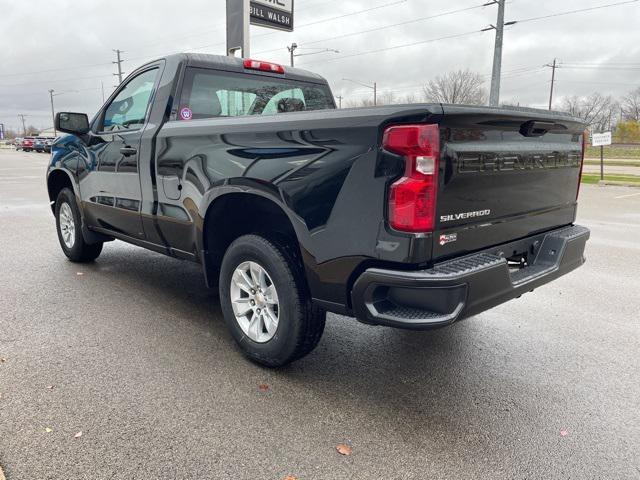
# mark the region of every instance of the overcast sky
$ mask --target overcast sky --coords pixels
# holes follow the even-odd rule
[[[13,129],[20,126],[19,113],[27,115],[27,123],[40,127],[51,126],[48,89],[56,90],[55,109],[88,112],[91,116],[102,103],[102,83],[107,97],[115,84],[114,48],[124,50],[124,72],[130,72],[148,60],[179,51],[225,54],[225,0],[111,0],[107,1],[49,0],[0,0],[0,122]],[[495,32],[477,32],[496,21],[497,6],[480,7],[489,0],[295,0],[295,32],[285,33],[252,26],[251,57],[288,64],[287,45],[296,42],[301,48],[298,53],[309,53],[311,47],[337,49],[341,52],[298,57],[296,66],[316,71],[327,78],[335,94],[353,100],[371,95],[369,89],[341,80],[348,77],[368,84],[376,80],[380,92],[392,91],[397,97],[420,92],[420,85],[443,72],[468,68],[485,76],[489,85]],[[542,67],[557,57],[561,67],[557,72],[556,98],[595,91],[620,96],[640,85],[640,1],[624,5],[521,23],[506,28],[501,101],[543,107],[548,101],[551,69]],[[615,0],[509,0],[506,9],[506,21],[526,19],[620,2]],[[468,34],[453,38],[437,39],[460,34]]]

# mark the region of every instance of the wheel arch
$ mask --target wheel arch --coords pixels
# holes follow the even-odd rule
[[[55,203],[61,190],[65,188],[70,188],[77,198],[78,194],[75,183],[70,173],[63,169],[52,169],[47,176],[47,188],[50,201],[50,206],[52,210],[52,213],[55,213]]]
[[[289,253],[294,257],[303,273],[304,269],[302,249],[299,237],[294,226],[294,222],[282,204],[269,196],[253,192],[240,192],[236,191],[223,194],[214,199],[207,208],[202,227],[201,247],[203,264],[208,285],[212,286],[217,284],[217,277],[223,256],[231,243],[240,236],[250,234],[255,234],[284,243],[289,247]]]

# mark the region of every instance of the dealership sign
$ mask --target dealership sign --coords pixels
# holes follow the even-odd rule
[[[293,0],[250,0],[250,23],[254,25],[286,31],[290,32],[293,31]]]
[[[0,122],[0,140],[4,140],[5,136],[4,128],[4,124],[1,124]]]
[[[592,146],[596,147],[597,146],[606,146],[612,144],[612,132],[606,132],[602,133],[592,133]]]

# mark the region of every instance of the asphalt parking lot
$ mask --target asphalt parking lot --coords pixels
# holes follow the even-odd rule
[[[365,326],[344,317],[330,315],[324,337],[314,353],[283,370],[266,370],[244,360],[224,327],[216,297],[205,288],[199,267],[117,242],[107,243],[97,263],[81,266],[68,262],[59,248],[43,179],[48,155],[0,150],[0,465],[8,479],[281,479],[288,475],[308,479],[639,479],[640,469],[640,188],[582,186],[579,223],[592,229],[585,267],[528,295],[446,329],[433,332],[413,332]],[[341,442],[353,446],[352,455],[340,456],[334,447]]]

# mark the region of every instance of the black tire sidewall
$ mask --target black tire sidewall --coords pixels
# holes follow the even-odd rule
[[[78,261],[82,259],[84,241],[81,230],[81,218],[74,193],[69,188],[64,188],[59,194],[55,206],[56,229],[60,245],[66,256],[75,261]],[[72,248],[68,248],[63,240],[60,228],[60,212],[61,208],[64,203],[67,203],[70,207],[74,219],[75,227],[75,236],[74,243]]]
[[[233,337],[242,349],[250,358],[268,366],[278,366],[289,362],[295,355],[300,333],[302,317],[300,298],[300,290],[295,279],[295,272],[290,266],[291,259],[288,258],[284,249],[277,248],[276,244],[255,235],[247,235],[234,241],[225,254],[221,268],[219,290],[220,303],[226,323]],[[254,261],[265,269],[275,286],[279,301],[279,316],[277,330],[273,338],[264,343],[255,342],[245,335],[236,319],[231,305],[230,292],[231,278],[237,266],[246,261]]]

